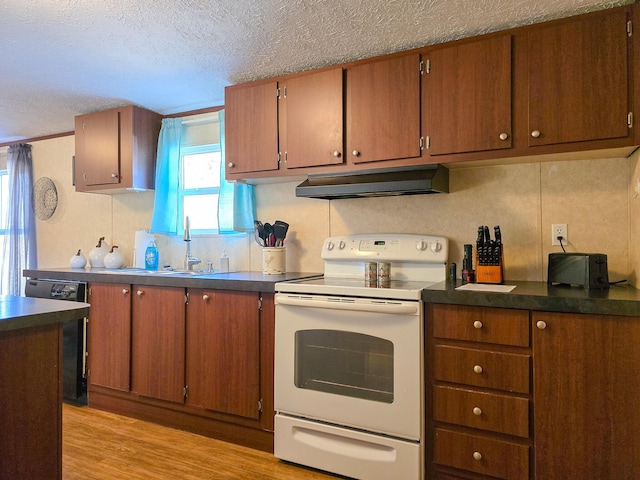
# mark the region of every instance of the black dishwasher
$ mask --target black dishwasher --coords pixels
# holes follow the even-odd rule
[[[79,319],[67,322],[63,325],[63,401],[79,404],[87,404],[86,390],[86,318]],[[25,297],[31,297],[86,302],[86,283],[82,282],[36,279],[27,279],[25,289]]]

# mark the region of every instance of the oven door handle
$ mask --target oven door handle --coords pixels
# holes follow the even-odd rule
[[[333,298],[317,299],[310,297],[306,297],[283,295],[276,295],[276,304],[303,307],[353,311],[360,311],[378,313],[405,315],[418,315],[420,312],[420,302],[410,302],[368,301],[357,301],[349,299]]]

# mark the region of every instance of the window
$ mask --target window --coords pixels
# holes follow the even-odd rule
[[[4,252],[4,240],[7,233],[6,229],[7,213],[9,194],[8,175],[7,170],[0,170],[0,252]]]
[[[224,180],[224,109],[217,112],[190,116],[186,118],[164,118],[159,135],[154,203],[150,232],[173,236],[184,234],[185,217],[189,216],[192,233],[225,235],[253,233],[255,214],[254,192],[252,185],[230,184]]]
[[[191,233],[206,234],[213,234],[218,232],[218,219],[217,215],[220,184],[220,166],[221,156],[220,143],[196,146],[181,147],[179,168],[180,172],[180,177],[178,193],[179,205],[178,217],[182,219],[180,233],[184,231],[185,218],[189,216]]]

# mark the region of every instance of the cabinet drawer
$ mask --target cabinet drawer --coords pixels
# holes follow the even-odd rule
[[[529,399],[504,395],[483,393],[470,390],[440,386],[434,388],[434,398],[433,417],[437,421],[450,423],[528,438],[529,434]]]
[[[530,355],[470,349],[440,345],[436,345],[434,353],[434,379],[443,381],[496,389],[527,394],[530,390]]]
[[[444,429],[435,429],[434,448],[434,462],[441,465],[462,469],[503,479],[514,480],[527,480],[529,476],[529,446],[492,439],[485,437],[454,432]]]
[[[433,304],[433,329],[435,338],[442,338],[528,347],[530,343],[529,311],[483,307],[474,307],[454,305]]]

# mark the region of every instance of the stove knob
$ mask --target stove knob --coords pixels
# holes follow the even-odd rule
[[[346,243],[345,242],[341,240],[342,241],[339,241],[338,245],[338,249],[341,250],[342,250],[346,247]]]
[[[427,249],[428,245],[428,243],[423,240],[421,240],[416,243],[416,249],[419,251],[423,251]]]
[[[441,243],[436,241],[437,242],[432,243],[430,248],[432,252],[436,253],[438,252],[442,249],[442,245]]]
[[[327,250],[329,251],[333,250],[335,245],[334,244],[332,241],[329,241],[327,244]]]

